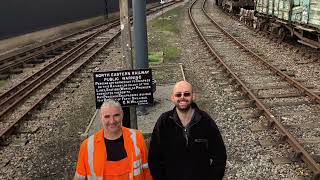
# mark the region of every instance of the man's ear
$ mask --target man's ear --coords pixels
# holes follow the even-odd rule
[[[196,92],[193,92],[192,95],[193,101],[197,100],[196,99]]]
[[[172,93],[170,97],[170,98],[172,102],[174,101],[174,97]]]

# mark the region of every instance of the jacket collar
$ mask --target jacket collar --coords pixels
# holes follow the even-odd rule
[[[190,123],[189,123],[188,127],[190,127],[195,124],[199,122],[200,121],[202,117],[200,113],[200,110],[196,104],[196,103],[193,102],[191,105],[191,109],[192,107],[195,111]],[[183,127],[181,122],[178,116],[177,111],[175,106],[172,111],[173,112],[172,116],[169,117],[172,118],[176,124],[177,124],[182,127]]]
[[[99,143],[102,142],[104,143],[104,130],[103,128],[99,130],[95,135],[95,142]],[[130,138],[130,133],[128,128],[124,127],[122,127],[122,132],[123,138],[128,139],[126,138]]]
[[[104,130],[103,128],[98,131],[98,132],[94,134],[95,148],[99,150],[95,151],[94,150],[95,155],[94,160],[95,160],[94,164],[99,164],[102,166],[98,166],[97,169],[96,168],[94,169],[97,170],[96,174],[99,175],[103,175],[104,169],[104,165],[105,161],[107,158],[107,154],[104,141]],[[132,141],[128,140],[131,138],[130,135],[130,131],[128,128],[122,127],[122,131],[124,140],[125,151],[126,150],[129,159],[130,165],[131,173],[133,173],[133,156],[134,156],[132,148],[133,146]]]

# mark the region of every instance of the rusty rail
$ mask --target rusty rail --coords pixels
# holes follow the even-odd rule
[[[63,79],[60,80],[51,91],[46,93],[29,108],[18,118],[15,121],[11,122],[10,123],[5,129],[0,132],[0,136],[2,139],[3,140],[5,135],[19,122],[28,116],[30,112],[34,110],[52,93],[57,89],[71,76],[80,69],[90,62],[97,53],[101,52],[101,50],[107,46],[112,42],[114,41],[114,39],[120,35],[120,30],[115,36],[96,50],[95,50],[93,54],[90,55],[90,57],[86,58],[86,60],[79,65]],[[78,59],[81,55],[77,55],[79,56],[73,58],[70,62],[70,64]],[[56,71],[57,73],[59,72],[66,67],[68,67],[68,65],[61,67]],[[49,80],[53,74],[49,77],[45,78],[42,82],[45,82]],[[89,50],[97,46],[97,44],[93,44],[88,50]]]
[[[3,115],[4,115],[9,112],[14,108],[23,100],[27,98],[29,94],[30,94],[34,91],[29,91],[30,88],[35,89],[35,86],[36,87],[40,86],[39,82],[40,82],[42,78],[50,76],[51,73],[54,72],[55,68],[56,68],[64,64],[67,59],[70,58],[84,47],[85,47],[88,42],[101,33],[113,27],[118,25],[117,21],[106,28],[95,33],[88,37],[82,42],[59,58],[56,59],[34,74],[28,77],[18,84],[0,95],[0,120]],[[85,54],[85,50],[84,52],[81,52],[81,54]]]
[[[42,44],[41,44],[30,49],[22,50],[21,52],[17,52],[13,54],[10,53],[6,55],[0,56],[0,74],[4,74],[15,68],[22,66],[22,65],[40,57],[44,55],[49,54],[59,49],[62,49],[69,46],[73,46],[73,45],[83,41],[94,34],[95,34],[95,32],[75,40],[76,41],[66,41],[67,39],[77,35],[82,34],[89,31],[94,30],[103,26],[110,23],[112,24],[117,23],[119,23],[119,18],[114,18],[110,20],[110,21],[99,24],[79,31],[46,43]],[[149,8],[146,13],[148,14],[152,13],[157,10],[170,6],[176,3],[177,2],[169,2],[164,5],[160,5]]]
[[[111,25],[106,28],[95,33],[90,35],[90,37],[85,40],[74,48],[69,51],[59,59],[49,64],[44,68],[38,72],[34,76],[32,75],[24,80],[24,81],[13,87],[4,93],[0,95],[0,117],[1,117],[10,111],[25,99],[39,87],[43,84],[48,81],[56,74],[60,72],[74,62],[75,62],[84,54],[88,51],[99,45],[96,43],[88,48],[84,51],[79,54],[74,54],[83,49],[89,41],[99,34],[103,32],[107,29],[109,29],[113,26],[120,25],[118,20]],[[59,81],[51,91],[45,94],[31,106],[31,107],[24,111],[24,113],[14,121],[6,122],[6,123],[10,124],[0,131],[0,142],[4,141],[5,137],[10,131],[18,123],[29,115],[31,111],[35,110],[47,97],[59,87],[73,74],[93,59],[94,56],[111,43],[114,39],[120,35],[120,30],[109,41],[105,43],[96,50],[83,62],[63,79]],[[169,4],[165,7],[164,5],[155,7],[152,9],[161,9],[170,5],[175,4],[175,2]],[[149,14],[155,11],[154,10],[147,13]],[[49,75],[49,71],[53,71]],[[66,58],[68,61],[66,62]]]
[[[227,64],[223,62],[222,58],[219,55],[211,45],[206,39],[200,30],[195,21],[192,15],[191,9],[197,0],[195,0],[191,5],[188,10],[189,17],[195,30],[202,40],[206,45],[209,50],[223,66],[237,83],[243,91],[247,94],[250,99],[254,101],[254,105],[266,116],[270,123],[270,125],[275,127],[280,133],[283,139],[287,141],[293,148],[298,156],[307,164],[314,173],[313,179],[320,179],[320,167],[317,163],[311,156],[301,145],[298,141],[275,117],[265,106],[254,94],[243,82],[231,69]],[[320,97],[305,87],[301,84],[291,78],[272,65],[268,63],[254,52],[247,48],[241,43],[233,37],[220,26],[209,16],[204,7],[207,0],[204,0],[204,3],[202,5],[202,10],[209,19],[214,24],[225,34],[230,38],[237,44],[250,53],[259,61],[262,62],[274,72],[283,78],[287,81],[292,85],[297,88],[303,93],[309,96],[310,98],[320,104]]]

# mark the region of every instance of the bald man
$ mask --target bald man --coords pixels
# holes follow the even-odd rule
[[[81,144],[74,180],[100,180],[104,179],[109,180],[152,180],[148,166],[147,159],[147,149],[143,135],[140,131],[133,129],[129,129],[122,126],[123,112],[120,103],[111,99],[107,99],[101,106],[100,120],[102,125],[102,129],[92,135]]]
[[[205,112],[199,109],[193,101],[193,89],[191,84],[185,81],[176,82],[172,92],[171,99],[175,106],[174,109],[164,113],[160,116],[154,128],[150,144],[148,162],[151,173],[154,180],[219,180],[223,178],[226,164],[226,151],[224,143],[218,128],[213,119]]]

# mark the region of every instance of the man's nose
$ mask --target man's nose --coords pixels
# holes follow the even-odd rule
[[[113,123],[117,123],[119,121],[119,117],[115,116],[113,117],[111,117],[111,122]]]
[[[115,117],[111,117],[110,120],[113,124],[116,120]]]

